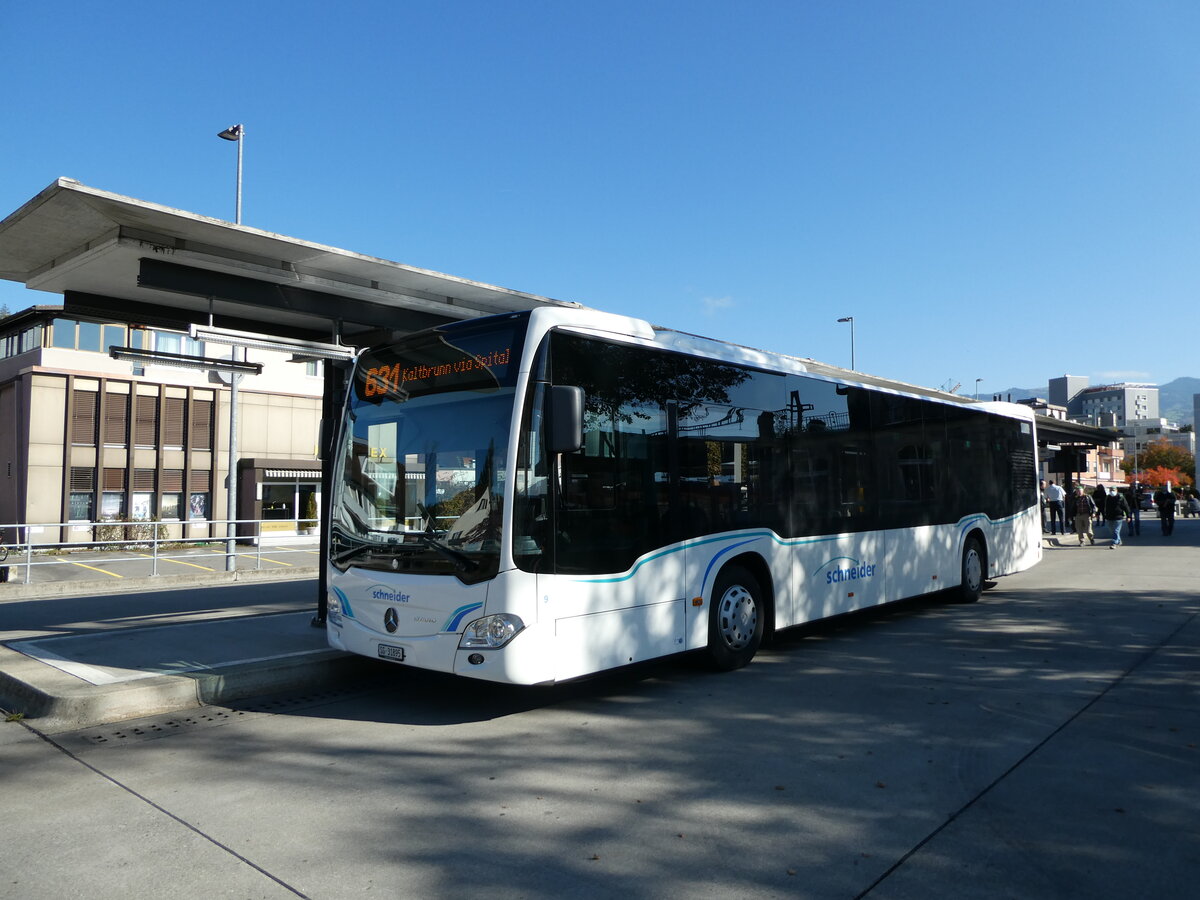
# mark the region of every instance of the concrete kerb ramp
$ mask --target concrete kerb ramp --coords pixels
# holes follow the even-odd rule
[[[271,659],[227,667],[176,675],[161,675],[118,684],[92,685],[9,648],[0,646],[0,707],[29,721],[38,730],[49,734],[159,714],[180,711],[272,693],[326,688],[368,675],[369,660],[328,649],[286,659]]]
[[[63,582],[47,585],[5,585],[0,599],[0,709],[23,717],[38,731],[53,733],[228,702],[267,694],[332,688],[369,676],[373,661],[328,648],[323,628],[313,628],[315,573],[289,569],[193,576],[123,579],[115,583]]]

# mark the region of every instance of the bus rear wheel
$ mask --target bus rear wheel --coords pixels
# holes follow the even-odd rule
[[[972,603],[977,601],[980,597],[984,588],[984,579],[985,557],[982,545],[977,537],[969,537],[964,544],[961,569],[961,582],[958,591],[958,601],[964,603]]]
[[[710,610],[708,653],[714,667],[722,671],[729,671],[746,666],[755,655],[763,640],[765,613],[763,591],[757,580],[747,569],[734,565],[723,570],[715,583]]]

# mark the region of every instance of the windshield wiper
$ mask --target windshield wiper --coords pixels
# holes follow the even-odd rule
[[[357,541],[354,545],[332,555],[330,560],[336,565],[370,552],[386,554],[393,556],[409,555],[421,549],[429,548],[451,561],[459,571],[474,571],[479,565],[465,553],[450,546],[428,533],[408,531],[400,532],[381,529],[366,529],[370,532],[389,535],[391,539],[385,542],[364,541],[335,527],[330,534],[333,540],[344,545]]]
[[[453,548],[436,538],[426,533],[418,543],[422,546],[429,547],[455,563],[456,568],[462,571],[473,571],[479,565],[465,553]]]

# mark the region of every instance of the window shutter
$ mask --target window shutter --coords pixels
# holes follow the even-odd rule
[[[99,394],[94,391],[86,391],[75,389],[72,396],[72,409],[71,438],[72,444],[94,446],[96,442],[97,430],[97,417]]]
[[[194,428],[192,436],[192,449],[212,449],[212,430],[213,400],[195,400],[193,404],[193,422]]]
[[[70,491],[75,492],[91,492],[95,490],[96,476],[96,469],[88,467],[71,467],[70,472]]]
[[[104,430],[104,444],[109,445],[124,445],[127,440],[127,431],[129,415],[129,395],[108,392],[105,399]]]
[[[134,470],[133,479],[133,492],[155,492],[156,469],[140,468]]]
[[[180,449],[184,448],[186,399],[181,397],[166,397],[164,401],[164,443],[167,448]]]
[[[157,446],[158,440],[159,410],[158,397],[138,395],[136,399],[135,446],[152,448]]]
[[[126,470],[122,468],[105,468],[103,471],[102,490],[107,491],[112,491],[116,492],[125,490],[126,480]]]
[[[165,493],[177,493],[183,491],[183,480],[184,474],[183,470],[175,469],[165,469],[162,473],[162,491]]]
[[[211,470],[193,470],[191,473],[191,480],[189,488],[191,492],[208,492],[210,488]]]

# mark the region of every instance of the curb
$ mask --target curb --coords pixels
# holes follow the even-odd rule
[[[331,687],[364,677],[373,660],[331,649],[322,649],[298,656],[178,675],[165,675],[96,688],[6,647],[0,647],[0,708],[22,716],[36,730],[47,733],[62,732],[237,700],[266,694]]]

